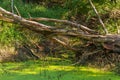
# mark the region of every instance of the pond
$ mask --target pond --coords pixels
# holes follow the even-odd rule
[[[102,71],[104,70],[89,67],[79,66],[72,66],[70,61],[68,60],[62,60],[58,58],[53,58],[55,59],[50,59],[38,60],[22,62],[17,62],[1,63],[0,66],[0,80],[119,80],[120,78],[120,76],[116,75],[112,72],[106,71]]]

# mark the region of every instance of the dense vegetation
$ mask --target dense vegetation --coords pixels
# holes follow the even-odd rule
[[[77,52],[75,51],[69,50],[61,45],[56,43],[56,44],[48,38],[48,36],[36,33],[27,29],[26,29],[18,24],[9,23],[4,21],[0,18],[0,61],[3,62],[8,62],[6,63],[1,63],[0,68],[0,79],[3,80],[24,80],[22,79],[31,80],[35,80],[39,79],[44,80],[69,80],[67,79],[77,80],[81,79],[86,80],[94,80],[96,79],[101,80],[105,79],[106,80],[119,80],[120,68],[119,69],[120,63],[120,57],[119,53],[114,53],[109,51],[105,49],[99,45],[95,45],[90,43],[88,41],[73,37],[68,40],[72,43],[69,45],[73,45],[81,50],[81,52]],[[104,34],[104,31],[101,24],[100,23],[96,14],[91,6],[89,2],[89,0],[14,0],[14,13],[27,19],[30,18],[35,18],[39,17],[52,18],[64,20],[70,20],[70,21],[82,24],[88,27],[97,31],[98,32],[94,34]],[[94,5],[95,5],[98,12],[106,27],[106,28],[110,34],[119,34],[120,32],[120,1],[116,0],[117,2],[113,0],[92,0]],[[72,64],[79,60],[81,55],[79,53],[83,53],[95,50],[95,49],[99,50],[103,50],[97,54],[90,56],[88,56],[84,63],[81,65],[84,65],[92,67],[96,67],[102,69],[104,69],[102,70],[86,67],[81,67],[79,63],[78,66],[72,66]],[[11,0],[1,0],[0,2],[0,6],[7,10],[11,12]],[[56,27],[62,26],[69,30],[68,25],[54,22],[52,24],[51,22],[39,21],[41,23],[52,26],[58,26]],[[33,52],[36,56],[39,56],[34,58],[34,55],[28,54],[26,54],[30,52]],[[115,71],[117,74],[107,71],[105,72],[104,70],[109,70],[110,68],[110,71]],[[28,48],[29,52],[25,52]],[[50,60],[45,59],[50,57]],[[38,57],[41,59],[39,60],[35,60],[39,58]],[[33,61],[26,61],[28,60],[32,59],[31,60]],[[86,48],[87,45],[91,45],[87,47]],[[40,44],[40,48],[38,47]],[[12,61],[13,63],[10,62]]]

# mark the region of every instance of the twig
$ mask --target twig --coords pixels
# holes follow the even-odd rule
[[[28,14],[29,18],[32,18],[29,12]]]
[[[16,6],[14,6],[16,11],[18,12],[16,13],[20,16],[22,15],[20,13]]]
[[[99,20],[104,30],[105,34],[108,34],[108,32],[100,16],[94,5],[91,0],[89,0],[90,3],[93,9],[98,17]]]
[[[77,51],[79,50],[72,47],[68,44],[55,37],[50,38],[55,41],[65,47],[69,49],[70,50]]]
[[[14,0],[11,0],[11,8],[13,14],[14,12]]]

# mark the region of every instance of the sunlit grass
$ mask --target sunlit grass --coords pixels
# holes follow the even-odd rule
[[[56,58],[51,61],[50,59],[48,60],[29,61],[25,62],[20,62],[16,63],[18,62],[12,63],[4,63],[0,65],[1,69],[0,70],[0,80],[119,80],[120,78],[120,76],[118,76],[113,73],[108,71],[104,71],[96,68],[87,67],[79,66],[81,67],[75,66],[71,66],[71,63],[67,61],[64,60],[64,61],[61,60]],[[58,64],[55,64],[56,63]]]

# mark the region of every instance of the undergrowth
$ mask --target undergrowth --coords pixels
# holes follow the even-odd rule
[[[18,25],[13,24],[9,23],[8,23],[1,21],[2,26],[1,24],[0,29],[0,41],[1,45],[8,45],[12,44],[16,41],[22,41],[23,40],[22,36],[23,37],[22,33],[18,30]]]

